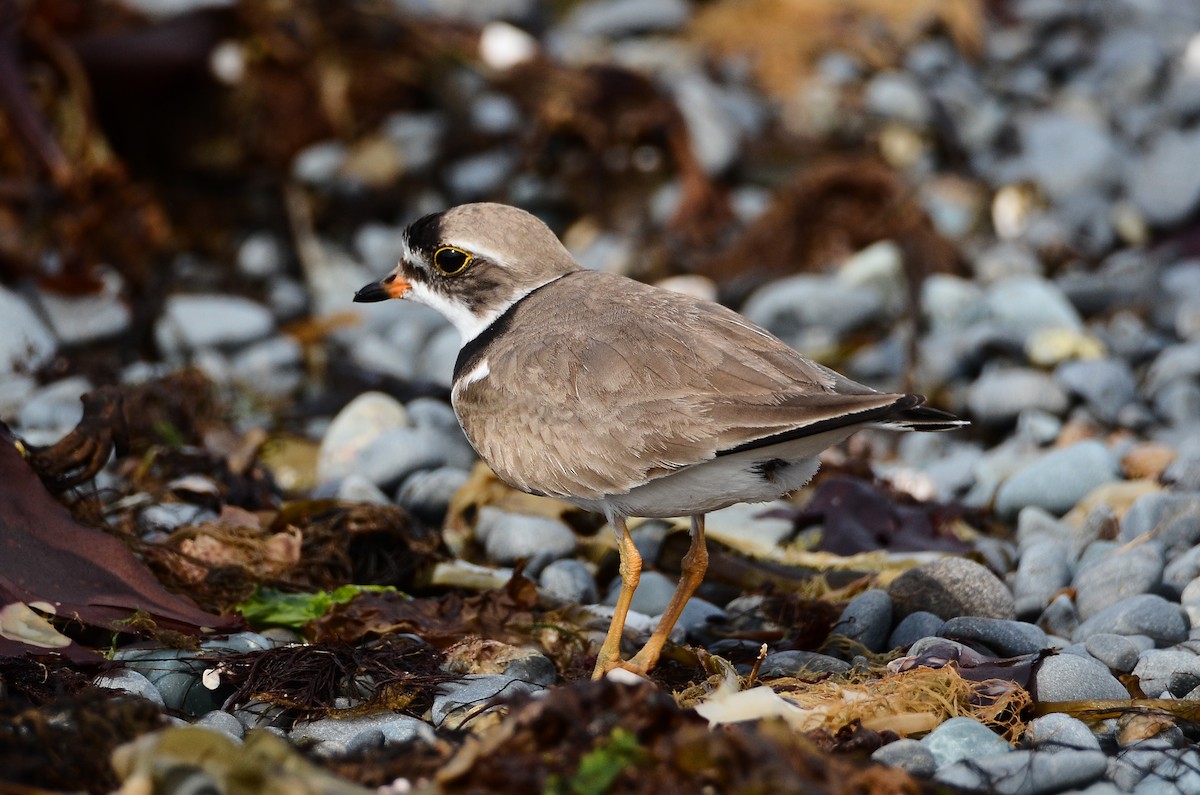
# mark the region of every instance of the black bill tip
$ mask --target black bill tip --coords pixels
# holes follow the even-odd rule
[[[392,297],[380,282],[373,282],[358,290],[353,297],[353,302],[363,303],[378,302],[387,300]]]

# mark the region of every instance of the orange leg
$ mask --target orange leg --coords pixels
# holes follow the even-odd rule
[[[708,564],[708,556],[704,533],[704,514],[691,516],[691,544],[682,561],[681,579],[655,630],[643,648],[621,667],[643,674],[651,669],[657,663],[663,647],[687,602],[703,580]]]
[[[598,655],[592,679],[600,679],[610,670],[623,666],[620,654],[620,646],[625,624],[634,592],[639,582],[642,565],[642,559],[627,528],[625,517],[613,516],[611,521],[616,532],[620,565],[619,569],[622,585],[608,632]]]

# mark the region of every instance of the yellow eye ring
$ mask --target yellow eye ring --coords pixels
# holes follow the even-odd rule
[[[461,249],[449,246],[445,246],[435,250],[433,257],[433,263],[439,272],[446,276],[455,276],[461,274],[469,265],[473,259],[472,255]]]

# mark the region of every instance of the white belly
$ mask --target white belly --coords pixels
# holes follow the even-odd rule
[[[806,484],[819,469],[818,452],[845,439],[855,430],[839,429],[775,446],[718,457],[650,481],[625,493],[592,500],[567,498],[571,502],[586,509],[612,515],[658,518],[685,516],[707,513],[739,502],[754,503],[774,500]]]

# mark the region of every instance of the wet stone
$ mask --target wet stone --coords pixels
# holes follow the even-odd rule
[[[361,475],[385,491],[396,487],[409,476],[418,471],[439,468],[447,463],[447,451],[443,436],[424,429],[414,428],[397,428],[383,433],[361,450],[353,461],[353,471]]]
[[[930,778],[936,770],[936,763],[932,753],[918,740],[903,738],[883,746],[871,754],[872,761],[903,770],[916,777],[923,778]]]
[[[1059,654],[1045,658],[1038,667],[1032,685],[1036,698],[1040,701],[1069,701],[1099,699],[1126,700],[1130,697],[1123,685],[1113,676],[1104,664],[1092,658],[1073,654]]]
[[[164,706],[163,696],[150,680],[140,672],[128,668],[114,670],[99,675],[92,681],[95,686],[112,690],[121,690],[142,697],[160,706]]]
[[[942,636],[972,645],[981,644],[994,652],[998,657],[1010,657],[1034,653],[1047,648],[1047,640],[1045,632],[1036,626],[1025,622],[966,616],[948,619],[938,633]]]
[[[963,760],[977,759],[981,757],[1012,752],[1012,748],[1010,744],[982,723],[972,718],[964,717],[956,717],[941,723],[920,741],[932,754],[939,770]]]
[[[916,611],[903,618],[896,626],[888,640],[888,647],[895,649],[909,647],[920,639],[937,635],[944,623],[943,619],[938,616],[926,611]]]
[[[892,622],[892,602],[886,591],[879,589],[871,589],[853,598],[847,605],[831,632],[857,641],[874,653],[884,650]]]
[[[1079,619],[1073,602],[1067,594],[1061,594],[1053,599],[1039,617],[1036,623],[1041,628],[1049,635],[1053,635],[1068,638],[1073,636],[1079,625]]]
[[[889,584],[888,592],[899,615],[907,615],[918,610],[924,610],[947,619],[964,615],[974,615],[1005,619],[1015,619],[1015,608],[1012,596],[1007,587],[990,571],[981,565],[962,558],[943,558],[906,571]]]

